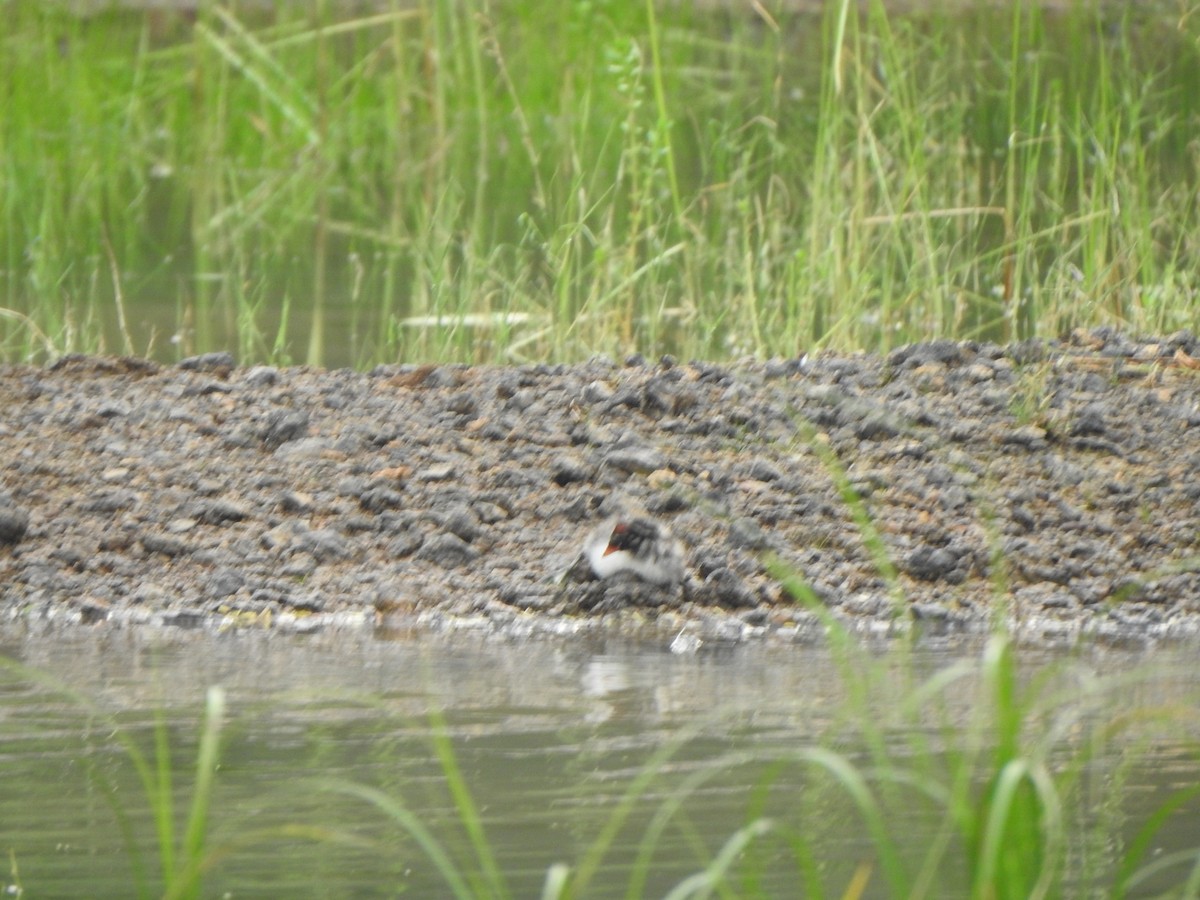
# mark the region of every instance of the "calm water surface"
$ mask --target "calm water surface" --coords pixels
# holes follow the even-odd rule
[[[698,653],[676,656],[663,647],[595,638],[518,641],[463,635],[142,634],[97,630],[35,635],[0,631],[0,654],[48,676],[75,696],[0,669],[0,885],[20,885],[28,897],[132,896],[138,852],[152,873],[157,862],[148,802],[114,727],[151,754],[156,714],[169,725],[178,818],[186,816],[200,718],[207,687],[221,685],[228,698],[210,840],[229,849],[205,883],[204,896],[261,897],[447,896],[444,883],[411,837],[375,807],[336,789],[346,783],[370,786],[415,813],[466,871],[472,857],[432,745],[431,711],[443,715],[455,753],[512,896],[538,896],[549,865],[578,865],[653,754],[670,749],[602,863],[588,896],[624,896],[638,848],[656,816],[679,805],[656,845],[645,896],[659,896],[710,861],[730,835],[759,813],[812,835],[824,864],[826,890],[838,896],[858,866],[874,859],[858,817],[842,793],[801,766],[777,761],[820,744],[868,766],[863,708],[900,762],[912,754],[913,737],[925,738],[934,758],[968,730],[980,688],[977,677],[962,678],[924,715],[900,716],[905,690],[964,659],[978,660],[980,647],[879,650],[846,671],[827,650],[804,647],[701,647]],[[1193,650],[1125,651],[1093,647],[1067,655],[1022,653],[1022,672],[1062,694],[1107,680],[1119,683],[1106,701],[1069,715],[1050,703],[1030,727],[1061,728],[1063,765],[1077,752],[1095,720],[1111,721],[1119,710],[1174,709],[1169,727],[1149,722],[1106,746],[1082,779],[1076,858],[1093,871],[1110,865],[1153,809],[1200,778],[1195,711],[1200,683]],[[797,896],[797,871],[781,841],[764,842],[755,866],[767,896]],[[1200,806],[1192,802],[1154,845],[1158,856],[1200,845]],[[898,825],[900,843],[918,860],[940,817],[917,803]],[[847,683],[869,669],[879,675],[856,701]],[[881,877],[875,877],[865,896],[886,896]],[[285,826],[311,829],[283,836]]]

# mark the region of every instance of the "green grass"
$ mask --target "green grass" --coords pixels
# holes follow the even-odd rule
[[[1159,833],[1200,794],[1200,786],[1182,787],[1167,798],[1124,848],[1110,829],[1118,822],[1123,780],[1136,754],[1126,750],[1119,764],[1104,761],[1143,739],[1126,734],[1153,721],[1194,724],[1195,712],[1175,707],[1110,708],[1114,684],[1054,665],[1032,680],[1021,675],[1009,639],[996,635],[978,660],[964,659],[924,679],[895,686],[889,667],[860,647],[844,644],[841,652],[848,690],[878,710],[880,697],[895,696],[894,713],[875,719],[853,700],[830,732],[795,750],[770,756],[740,752],[716,759],[682,780],[670,776],[670,762],[693,736],[685,732],[650,756],[627,785],[606,823],[573,866],[562,862],[547,869],[542,898],[585,898],[600,877],[610,893],[614,885],[604,866],[618,830],[631,826],[631,809],[650,794],[662,798],[655,813],[642,824],[638,852],[632,866],[623,866],[626,898],[648,897],[646,883],[658,869],[656,854],[667,831],[693,832],[691,819],[704,813],[686,805],[693,794],[731,770],[761,773],[747,797],[745,821],[731,824],[726,841],[702,848],[695,873],[678,881],[664,897],[774,896],[766,884],[783,869],[811,897],[931,897],[1014,898],[1130,895],[1146,879],[1165,876],[1175,886],[1166,896],[1193,897],[1200,888],[1200,847],[1156,860],[1151,849]],[[435,722],[434,741],[471,855],[457,858],[400,801],[377,790],[350,785],[334,788],[361,798],[420,844],[457,898],[513,896],[489,848],[481,820],[441,722]],[[856,865],[830,860],[830,836],[847,828],[829,813],[850,806],[869,850]],[[916,842],[911,834],[932,821],[931,835]],[[865,757],[840,750],[845,744],[867,746]]]
[[[199,897],[204,872],[219,856],[214,856],[208,841],[211,803],[220,756],[220,740],[225,714],[225,692],[219,687],[208,688],[198,734],[194,772],[189,785],[190,800],[185,817],[177,815],[175,803],[179,795],[175,783],[179,776],[166,719],[161,711],[156,715],[152,731],[152,750],[148,753],[134,733],[121,725],[117,717],[100,711],[90,700],[57,682],[53,677],[0,656],[0,671],[17,683],[28,682],[52,690],[76,710],[80,720],[102,722],[104,732],[118,745],[134,769],[153,828],[152,845],[157,852],[156,866],[147,862],[142,851],[145,842],[138,837],[133,808],[103,766],[85,755],[82,761],[92,783],[110,807],[128,856],[131,870],[130,895],[142,898],[160,897],[181,900]],[[19,896],[22,889],[16,852],[9,847],[11,879]]]
[[[0,18],[0,357],[35,360],[74,349],[174,356],[221,347],[244,359],[368,365],[384,360],[563,360],[636,351],[706,357],[789,354],[820,347],[877,349],[937,335],[1005,341],[1101,323],[1158,334],[1196,325],[1200,171],[1192,142],[1200,121],[1200,17],[1175,7],[1068,4],[1064,11],[973,6],[902,15],[833,0],[817,15],[774,4],[699,11],[687,4],[415,2],[353,10],[339,4],[281,4],[262,9],[205,5],[194,23],[105,8],[83,17],[66,4],[8,3]]]
[[[1135,675],[1100,679],[1068,658],[1024,672],[1007,637],[994,635],[980,654],[924,672],[899,641],[882,657],[836,631],[831,634],[847,700],[823,727],[792,748],[751,744],[697,761],[690,749],[705,727],[695,721],[637,761],[622,761],[623,776],[604,786],[606,812],[593,833],[573,839],[575,857],[546,865],[540,897],[550,900],[614,894],[638,897],[772,896],[781,879],[811,897],[1006,898],[1143,895],[1148,884],[1174,898],[1200,894],[1200,848],[1159,855],[1153,848],[1200,796],[1200,786],[1184,785],[1163,796],[1143,823],[1128,821],[1126,779],[1145,746],[1195,732],[1196,708],[1174,701],[1148,705]],[[263,828],[221,828],[221,840],[209,839],[215,821],[244,817],[244,804],[232,797],[214,803],[224,705],[221,691],[212,689],[201,720],[187,816],[176,817],[179,750],[171,747],[163,715],[151,730],[153,750],[147,755],[141,736],[101,713],[109,740],[124,752],[137,773],[143,795],[123,795],[103,757],[90,759],[85,771],[109,803],[126,845],[132,876],[130,892],[139,896],[202,897],[209,876],[238,889],[220,870],[237,855],[252,859],[310,844],[380,854],[429,879],[429,866],[448,894],[463,900],[519,896],[487,830],[504,825],[504,810],[483,810],[475,799],[448,723],[436,712],[429,717],[430,752],[441,772],[446,812],[431,822],[405,800],[406,783],[387,787],[314,777],[292,799],[324,813],[324,819]],[[707,790],[737,786],[743,817],[723,822],[724,830],[698,826],[707,816]],[[677,871],[681,846],[694,858],[693,869],[658,893],[664,866]],[[151,822],[159,864],[148,866],[139,849],[147,844],[136,823]],[[10,850],[10,883],[36,896],[39,885],[21,879],[18,856]],[[53,686],[48,677],[4,661],[9,676]],[[87,700],[59,689],[91,721],[98,714]],[[329,888],[342,876],[361,886],[363,876],[331,866]],[[320,800],[321,794],[342,798],[339,806]],[[274,802],[255,795],[251,807]]]

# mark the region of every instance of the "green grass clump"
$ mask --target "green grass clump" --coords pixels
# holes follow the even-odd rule
[[[0,48],[0,355],[36,359],[70,350],[138,352],[166,357],[223,347],[250,359],[361,364],[392,360],[543,360],[640,350],[700,357],[788,354],[816,347],[880,349],[933,335],[1010,340],[1100,323],[1157,333],[1197,325],[1197,158],[1191,143],[1200,120],[1198,18],[1154,8],[1080,3],[1055,12],[1020,3],[889,14],[884,4],[829,0],[822,14],[769,4],[698,10],[690,4],[415,2],[356,7],[329,3],[240,8],[202,4],[195,18],[103,8],[84,16],[66,3],[8,5]]]

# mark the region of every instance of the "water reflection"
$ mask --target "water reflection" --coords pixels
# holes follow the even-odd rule
[[[51,677],[80,697],[71,701],[49,686],[9,675],[0,680],[0,753],[6,777],[0,804],[0,847],[12,851],[23,887],[32,896],[126,896],[132,891],[131,855],[117,823],[123,815],[153,870],[154,851],[149,815],[136,775],[113,735],[112,718],[149,753],[155,712],[164,713],[170,730],[179,817],[185,813],[201,705],[208,685],[223,685],[229,702],[211,836],[231,849],[206,884],[206,895],[261,896],[444,895],[444,883],[404,831],[360,799],[330,789],[331,780],[372,786],[416,812],[466,870],[474,859],[431,744],[431,711],[440,714],[512,895],[536,896],[552,863],[579,864],[654,753],[664,756],[657,775],[637,799],[587,896],[624,896],[639,848],[663,807],[678,803],[679,813],[658,837],[645,895],[656,896],[705,864],[751,813],[820,824],[827,887],[844,885],[873,851],[846,799],[799,764],[775,762],[819,741],[858,761],[870,757],[859,731],[861,708],[850,701],[856,675],[823,649],[785,647],[713,647],[688,655],[596,637],[566,641],[495,641],[476,635],[413,635],[380,641],[368,634],[305,636],[78,631],[46,635],[0,632],[0,653]],[[1187,650],[1142,654],[1091,648],[1068,662],[1032,652],[1021,657],[1022,675],[1035,682],[1051,663],[1063,688],[1149,666],[1144,674],[1115,690],[1111,707],[1184,710],[1167,728],[1153,718],[1092,763],[1083,787],[1082,834],[1106,817],[1111,846],[1079,846],[1094,866],[1109,866],[1139,824],[1173,791],[1198,782],[1195,703],[1200,680]],[[868,710],[900,757],[911,753],[913,720],[898,714],[912,687],[980,649],[883,652],[871,658],[888,676],[871,688]],[[934,748],[971,720],[975,683],[966,675],[929,716],[926,738]],[[761,862],[761,888],[767,896],[793,896],[798,872],[777,841]],[[913,805],[903,840],[918,848],[939,825],[938,809]],[[1191,826],[1167,831],[1163,852],[1197,846],[1200,805],[1191,802]],[[253,836],[299,825],[319,825],[344,841]],[[866,896],[887,896],[878,878]],[[1080,742],[1088,733],[1083,719],[1074,724]]]

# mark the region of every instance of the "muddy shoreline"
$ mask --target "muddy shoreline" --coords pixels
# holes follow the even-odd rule
[[[860,634],[978,635],[1004,620],[1027,642],[1056,643],[1087,637],[1145,641],[1200,638],[1200,347],[1190,332],[1143,340],[1101,331],[1010,346],[944,342],[915,345],[881,356],[832,355],[732,364],[632,360],[518,367],[382,366],[369,373],[237,366],[227,354],[208,354],[169,367],[137,359],[67,357],[48,367],[0,366],[0,621],[34,627],[189,627],[281,630],[471,628],[511,636],[612,631],[666,641],[682,651],[713,641],[820,639],[825,612]],[[688,579],[676,590],[619,578],[596,582],[575,562],[584,535],[618,506],[640,508],[668,525],[687,547]],[[795,571],[821,614],[798,602],[779,576]]]

